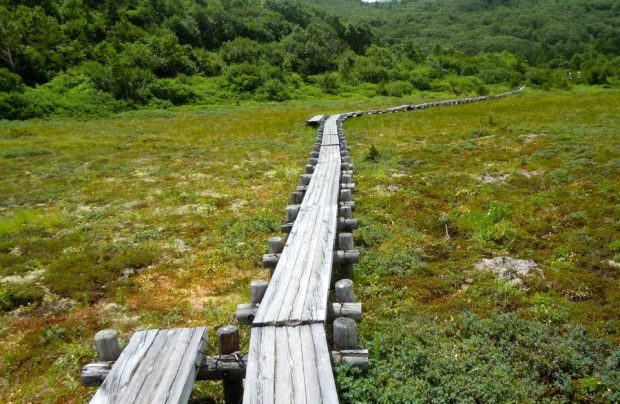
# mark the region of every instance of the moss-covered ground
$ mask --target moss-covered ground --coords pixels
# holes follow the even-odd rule
[[[371,349],[371,371],[364,376],[342,366],[337,371],[341,400],[354,402],[469,401],[612,401],[620,398],[620,267],[620,91],[608,89],[578,88],[564,92],[526,91],[523,95],[489,102],[351,119],[344,124],[355,165],[356,198],[361,229],[354,235],[363,255],[356,273],[357,297],[363,302],[365,319],[359,324],[360,344]],[[279,223],[312,145],[315,131],[303,125],[308,115],[397,105],[421,100],[413,99],[272,104],[125,113],[103,119],[0,122],[0,355],[0,401],[85,401],[94,391],[79,385],[79,368],[96,357],[91,340],[97,329],[119,328],[124,342],[138,328],[233,324],[236,304],[247,301],[249,280],[267,276],[259,264],[268,237],[279,234]],[[513,286],[473,269],[478,259],[505,256],[534,260],[542,271],[527,278],[522,286]],[[218,383],[197,383],[193,396],[217,401],[222,398]]]

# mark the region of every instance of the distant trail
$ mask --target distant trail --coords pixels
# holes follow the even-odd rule
[[[349,112],[340,114],[343,120],[351,117],[355,117],[363,115],[368,115],[390,113],[403,111],[423,109],[433,107],[441,106],[456,105],[483,101],[503,98],[507,96],[519,94],[525,90],[525,85],[515,90],[494,95],[488,96],[481,96],[433,102],[418,104],[409,104],[391,108],[362,111]]]
[[[484,101],[521,93],[525,87],[493,96],[483,96],[364,111],[349,112],[328,116],[315,116],[307,122],[319,124],[316,143],[297,191],[293,193],[293,205],[287,206],[287,224],[283,225],[290,232],[282,251],[270,251],[269,258],[276,262],[272,278],[253,318],[244,394],[244,403],[338,403],[338,398],[330,361],[353,362],[354,358],[365,357],[367,367],[367,350],[356,350],[355,322],[339,330],[348,333],[349,347],[335,346],[331,353],[327,343],[325,329],[331,307],[328,300],[333,264],[340,264],[352,269],[351,264],[359,261],[359,253],[352,249],[352,235],[348,232],[358,227],[351,214],[355,205],[351,198],[351,191],[355,189],[352,179],[353,170],[342,126],[343,120],[353,117]],[[338,345],[336,327],[334,324],[334,345]],[[340,252],[335,250],[338,231]],[[346,316],[342,311],[334,317]],[[345,305],[342,301],[335,303]]]

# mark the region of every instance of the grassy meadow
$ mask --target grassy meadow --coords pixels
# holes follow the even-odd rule
[[[356,295],[363,302],[365,319],[359,324],[360,344],[371,350],[371,369],[366,375],[342,366],[336,372],[342,402],[438,402],[620,401],[620,141],[620,90],[587,87],[553,92],[527,90],[521,95],[496,101],[350,119],[344,125],[355,168],[356,198],[360,229],[354,235],[363,256],[356,273]],[[390,106],[450,97],[444,94],[417,98],[320,101],[128,112],[101,119],[0,122],[0,380],[0,402],[81,402],[95,391],[79,385],[79,368],[96,358],[91,338],[101,328],[117,328],[125,343],[135,329],[206,325],[212,330],[227,323],[235,324],[235,307],[248,299],[249,281],[268,276],[260,264],[268,237],[279,234],[279,224],[314,141],[315,130],[303,125],[308,115]],[[516,287],[473,269],[478,259],[505,256],[535,260],[541,270]],[[220,383],[198,383],[193,391],[195,400],[222,400]],[[247,330],[243,330],[243,345],[247,346]]]

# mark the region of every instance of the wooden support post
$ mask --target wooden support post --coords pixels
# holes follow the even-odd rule
[[[309,164],[305,166],[305,172],[306,174],[310,174],[314,173],[314,166]]]
[[[95,347],[97,352],[98,358],[101,361],[113,361],[117,360],[121,353],[121,350],[117,331],[112,329],[105,329],[97,332],[94,338]]]
[[[339,246],[341,250],[353,250],[353,234],[344,232],[339,234]]]
[[[352,318],[346,317],[339,317],[333,322],[334,351],[357,349],[357,337],[356,322]]]
[[[311,174],[302,174],[300,178],[300,184],[303,186],[308,186],[311,180],[312,176]]]
[[[344,218],[340,217],[339,219],[338,217],[337,229],[341,231],[345,231],[349,232],[351,231],[359,228],[359,225],[357,219],[348,218]]]
[[[304,193],[299,191],[295,191],[291,193],[291,203],[294,205],[298,205],[302,203],[304,195]]]
[[[335,287],[335,292],[337,300],[341,303],[347,303],[354,302],[353,287],[353,281],[349,279],[343,279],[336,282]]]
[[[363,371],[367,371],[369,366],[368,349],[360,349],[358,350],[352,350],[332,351],[331,353],[332,363],[337,364],[347,364],[351,366],[355,367]]]
[[[288,205],[286,209],[286,221],[289,222],[293,222],[296,218],[300,207],[297,205]]]
[[[263,257],[263,266],[264,268],[275,269],[279,260],[280,254],[264,254]]]
[[[261,302],[264,295],[266,291],[268,286],[268,282],[263,280],[256,280],[251,282],[250,291],[250,304],[255,305],[259,304]]]
[[[268,241],[268,253],[271,254],[277,254],[282,252],[283,248],[283,242],[281,237],[271,237]]]
[[[338,250],[333,253],[333,260],[334,264],[338,265],[342,265],[359,263],[360,255],[359,250]]]
[[[345,205],[340,207],[340,216],[346,219],[350,219],[353,217],[352,214],[352,206],[350,205]]]
[[[239,351],[239,333],[237,327],[230,325],[221,327],[217,331],[217,338],[220,355],[227,355]],[[226,404],[237,404],[241,402],[243,395],[243,383],[242,379],[226,379],[223,381],[224,389],[224,399]]]
[[[81,371],[80,376],[81,382],[83,386],[89,386],[87,387],[97,386],[101,385],[111,370],[112,366],[114,362],[107,361],[105,362],[101,362],[88,364],[83,367]]]
[[[352,200],[352,194],[351,190],[347,189],[344,189],[340,191],[340,201],[345,202],[353,201]]]

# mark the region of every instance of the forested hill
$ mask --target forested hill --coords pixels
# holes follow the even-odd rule
[[[455,93],[486,93],[491,85],[567,86],[566,70],[583,68],[583,83],[614,85],[620,72],[620,5],[614,0],[583,1],[473,0],[415,1],[367,6],[356,0],[307,0],[303,1],[261,0],[57,0],[29,1],[0,0],[0,118],[18,119],[52,116],[91,116],[144,106],[164,107],[175,104],[236,102],[246,100],[272,100],[354,94],[402,96],[417,91],[445,91]]]
[[[391,43],[411,39],[416,45],[429,47],[440,46],[463,52],[470,55],[482,52],[500,52],[506,50],[525,57],[533,65],[548,63],[559,66],[566,65],[574,58],[588,58],[594,53],[620,55],[620,2],[612,0],[407,0],[395,3],[364,4],[357,0],[309,0],[310,2],[331,13],[369,24],[384,42]]]

